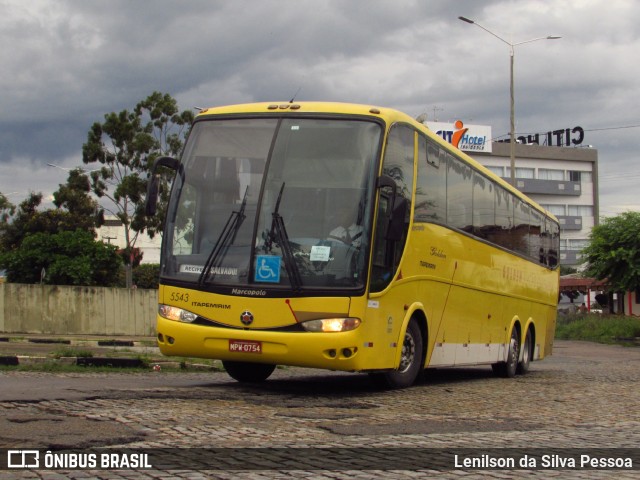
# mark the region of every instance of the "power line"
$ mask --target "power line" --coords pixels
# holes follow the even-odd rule
[[[631,125],[627,125],[611,127],[592,128],[590,129],[583,128],[583,132],[591,132],[606,131],[627,129],[640,128],[640,124],[635,124]],[[522,136],[526,135],[531,136],[536,135],[545,136],[550,132],[516,132],[517,135]],[[510,134],[502,134],[491,139],[496,142],[502,138],[508,138]]]
[[[615,174],[603,174],[599,175],[600,180],[601,179],[610,179],[629,178],[636,178],[640,177],[640,173],[629,174],[627,173],[617,173]]]
[[[640,124],[635,125],[620,126],[614,127],[607,127],[592,129],[584,129],[585,132],[603,131],[612,130],[626,129],[635,128],[639,128]]]

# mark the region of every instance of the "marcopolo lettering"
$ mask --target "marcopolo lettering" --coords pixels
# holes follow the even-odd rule
[[[245,289],[234,288],[230,291],[234,295],[256,296],[266,296],[267,292],[264,290],[255,290]]]

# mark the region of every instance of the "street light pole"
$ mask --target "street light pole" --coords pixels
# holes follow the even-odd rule
[[[563,37],[551,35],[532,39],[515,43],[510,42],[506,40],[492,31],[472,20],[459,15],[458,19],[466,23],[475,25],[498,39],[509,46],[510,58],[510,179],[511,183],[515,188],[515,105],[514,82],[514,47],[520,45],[533,42],[540,40],[553,40],[562,38]]]

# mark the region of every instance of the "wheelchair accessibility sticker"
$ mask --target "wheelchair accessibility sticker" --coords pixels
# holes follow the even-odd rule
[[[261,282],[280,283],[280,272],[281,258],[277,256],[267,255],[258,255],[256,261],[255,273],[254,280],[257,282]]]

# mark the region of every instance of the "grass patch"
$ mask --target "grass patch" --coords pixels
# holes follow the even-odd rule
[[[90,358],[94,356],[93,352],[76,348],[68,347],[62,347],[55,350],[52,354],[53,358],[72,357]]]
[[[585,340],[611,344],[614,343],[631,345],[637,342],[640,337],[640,318],[628,316],[614,315],[582,314],[576,314],[574,315],[558,315],[556,326],[556,338],[570,340]]]
[[[134,355],[119,355],[116,351],[106,356],[77,348],[63,346],[52,352],[45,358],[36,362],[26,361],[16,364],[8,362],[0,362],[0,372],[11,371],[65,373],[79,373],[122,372],[152,372],[156,374],[160,372],[224,372],[220,360],[183,357],[165,357],[143,353]],[[77,363],[68,363],[63,357],[77,358]]]

